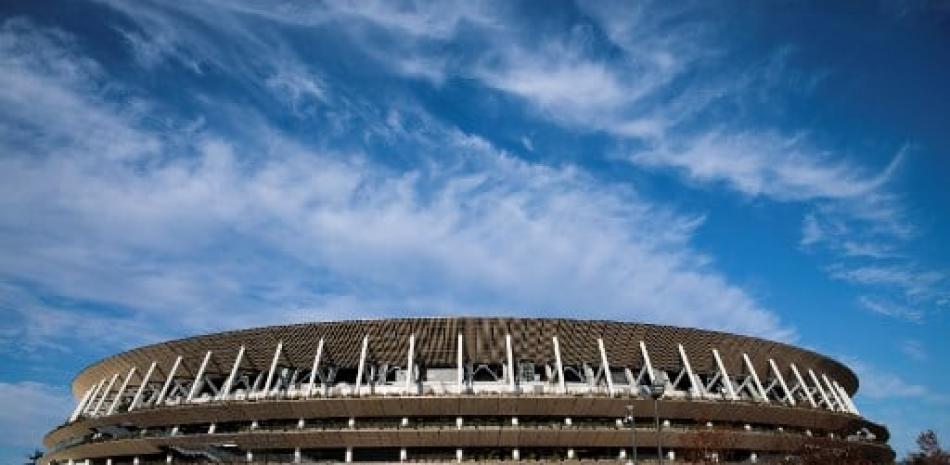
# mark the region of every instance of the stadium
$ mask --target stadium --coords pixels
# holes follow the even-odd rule
[[[308,323],[210,334],[141,347],[103,359],[83,369],[71,384],[77,403],[66,422],[45,435],[43,464],[141,465],[154,463],[479,462],[525,461],[675,463],[772,463],[790,461],[818,450],[880,464],[894,460],[886,428],[862,417],[852,399],[859,386],[857,376],[843,364],[814,352],[772,341],[712,331],[624,322],[505,318],[428,318]]]

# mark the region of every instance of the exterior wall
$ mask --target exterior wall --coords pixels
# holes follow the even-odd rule
[[[637,444],[644,446],[657,443],[651,420],[654,404],[648,394],[653,384],[665,387],[657,414],[671,424],[660,438],[665,447],[684,453],[698,446],[700,438],[713,434],[747,460],[765,453],[792,454],[813,440],[828,440],[859,449],[878,462],[892,459],[885,428],[862,418],[850,398],[857,389],[857,377],[844,365],[813,352],[761,339],[693,329],[616,322],[524,319],[443,318],[320,323],[263,328],[201,336],[134,349],[84,368],[72,384],[79,403],[67,422],[46,436],[47,461],[132,459],[165,455],[165,460],[202,461],[210,449],[221,455],[242,450],[242,461],[255,461],[252,451],[290,451],[289,461],[307,461],[306,450],[345,451],[350,459],[368,451],[398,452],[406,459],[408,450],[507,451],[546,455],[588,450],[604,453],[629,447],[631,431],[622,421],[631,405],[638,421]]]

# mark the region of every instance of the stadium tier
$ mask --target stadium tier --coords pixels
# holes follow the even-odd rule
[[[778,463],[821,452],[883,464],[894,459],[886,428],[862,417],[852,399],[859,386],[853,371],[831,358],[783,343],[719,332],[647,324],[556,319],[485,318],[428,318],[329,322],[259,328],[198,336],[138,348],[106,358],[82,370],[71,385],[78,402],[66,422],[46,435],[44,464],[141,465],[153,463],[480,462],[522,461],[680,463],[703,460],[724,463]]]

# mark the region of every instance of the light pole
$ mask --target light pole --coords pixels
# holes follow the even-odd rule
[[[627,419],[630,425],[631,431],[632,463],[633,465],[637,465],[638,461],[637,455],[636,440],[636,429],[634,411],[634,406],[631,404],[627,406],[627,410],[628,414]]]
[[[659,399],[662,397],[665,391],[665,384],[659,377],[655,376],[653,384],[651,385],[650,394],[654,401],[654,409],[656,434],[658,457],[659,465],[663,465],[663,454],[661,442],[661,431],[658,410]]]

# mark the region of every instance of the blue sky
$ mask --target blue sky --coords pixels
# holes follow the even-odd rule
[[[782,340],[829,354],[849,364],[863,380],[856,402],[866,416],[889,425],[901,455],[925,427],[950,438],[950,376],[947,369],[950,298],[950,157],[950,10],[936,2],[628,3],[600,2],[241,2],[208,0],[189,2],[5,2],[0,8],[0,428],[0,460],[13,464],[70,411],[69,379],[86,364],[117,351],[170,338],[247,326],[328,319],[465,314],[571,317],[655,322],[723,330]]]

